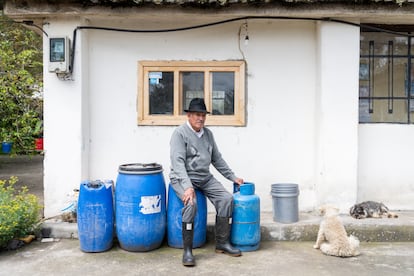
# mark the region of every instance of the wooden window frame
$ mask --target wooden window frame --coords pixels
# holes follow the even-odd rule
[[[212,110],[212,105],[210,91],[211,83],[210,72],[235,72],[234,95],[234,115],[217,115],[209,114],[205,125],[230,126],[245,126],[245,61],[138,61],[138,96],[137,100],[138,120],[138,125],[179,125],[186,121],[186,114],[180,114],[183,93],[180,90],[180,80],[179,76],[180,72],[196,71],[205,72],[204,96],[206,105],[208,111]],[[173,114],[169,115],[153,115],[149,114],[149,71],[167,71],[174,72],[174,103]]]

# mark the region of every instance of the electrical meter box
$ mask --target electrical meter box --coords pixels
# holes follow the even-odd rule
[[[70,56],[69,39],[66,37],[50,37],[49,40],[49,72],[60,73],[69,73]]]

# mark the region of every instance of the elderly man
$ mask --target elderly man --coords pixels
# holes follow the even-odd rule
[[[243,184],[243,179],[237,177],[229,167],[221,155],[219,151],[211,131],[204,127],[207,112],[204,100],[200,98],[195,98],[190,102],[188,110],[184,110],[187,114],[187,122],[176,129],[171,137],[170,146],[171,169],[170,176],[171,184],[178,197],[183,201],[184,206],[182,210],[182,231],[184,250],[182,262],[184,266],[195,266],[195,259],[192,253],[193,239],[193,223],[197,208],[195,189],[201,190],[204,194],[212,203],[216,210],[216,253],[223,253],[233,256],[241,256],[241,252],[230,244],[229,239],[231,227],[231,221],[233,209],[233,196],[223,186],[210,172],[209,168],[211,164],[227,179],[239,185]]]

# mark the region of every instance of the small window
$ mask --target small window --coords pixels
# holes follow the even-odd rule
[[[139,65],[138,106],[138,125],[175,125],[182,124],[186,117],[184,110],[188,108],[190,101],[194,98],[205,98],[207,109],[210,113],[206,122],[207,125],[222,125],[241,126],[245,125],[245,65],[243,61],[218,61],[200,62],[178,61],[140,61]]]

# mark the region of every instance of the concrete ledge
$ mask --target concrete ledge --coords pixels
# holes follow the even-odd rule
[[[400,218],[388,218],[376,219],[372,218],[356,220],[348,215],[342,215],[341,217],[348,235],[352,234],[358,237],[362,241],[376,242],[397,241],[414,241],[414,212],[410,211],[397,212]],[[301,213],[298,222],[289,224],[285,224],[274,222],[271,214],[261,214],[261,228],[262,240],[287,241],[315,241],[317,236],[320,222],[322,218],[312,213]]]
[[[78,238],[78,234],[77,223],[72,223],[64,222],[57,220],[50,220],[43,222],[41,228],[41,232],[40,234],[42,238],[66,238],[70,239],[73,238],[77,239]]]
[[[342,215],[341,217],[348,234],[352,234],[358,237],[360,241],[379,242],[399,242],[414,241],[414,211],[401,211],[398,218],[367,219],[357,220],[347,215]],[[261,212],[261,241],[315,241],[321,219],[322,218],[312,213],[300,213],[298,222],[286,224],[273,221],[272,213],[268,212]],[[78,238],[77,224],[58,221],[56,220],[49,220],[42,223],[42,237],[61,238]],[[215,215],[209,212],[207,227],[207,240],[214,241],[214,229]]]

